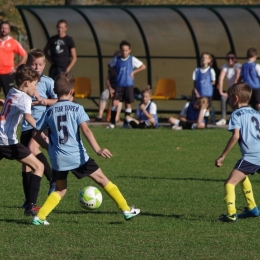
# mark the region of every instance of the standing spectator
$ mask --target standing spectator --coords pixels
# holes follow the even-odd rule
[[[16,69],[18,66],[25,63],[27,59],[27,54],[25,50],[23,48],[15,39],[10,36],[9,37],[10,30],[10,26],[9,22],[5,21],[3,21],[0,25],[0,80],[0,87],[2,87],[5,95],[6,96],[9,91],[12,87],[14,80]],[[17,65],[15,67],[14,62],[14,54],[18,54],[21,58]]]
[[[231,51],[227,53],[226,57],[227,63],[222,66],[221,71],[219,78],[218,89],[221,96],[221,113],[222,117],[221,118],[216,124],[217,125],[225,125],[226,123],[227,98],[228,98],[227,94],[223,90],[223,84],[225,77],[227,84],[228,88],[232,86],[235,82],[236,83],[239,77],[241,68],[241,64],[237,62],[236,54]]]
[[[111,124],[106,128],[111,128],[111,129],[115,128],[116,122],[116,116],[119,102],[125,102],[125,117],[130,115],[132,111],[132,107],[131,105],[134,101],[134,75],[143,70],[147,68],[140,60],[135,57],[130,55],[131,51],[131,44],[126,41],[121,41],[120,46],[121,56],[115,56],[109,63],[109,69],[116,69],[117,74],[116,87],[113,101],[113,105],[111,115]],[[128,125],[127,121],[124,119],[124,125]]]
[[[68,28],[67,21],[62,19],[58,21],[57,26],[56,26],[58,34],[54,36],[49,39],[47,44],[44,49],[44,53],[47,59],[51,64],[49,72],[49,76],[53,79],[55,79],[55,76],[61,72],[70,72],[72,68],[75,64],[77,59],[75,44],[72,38],[66,34]],[[50,56],[49,54],[50,51]]]
[[[249,48],[247,51],[247,62],[242,65],[240,77],[238,81],[242,81],[248,84],[252,89],[252,95],[250,100],[250,104],[255,110],[260,111],[260,65],[256,63],[257,57],[257,50],[254,48]]]

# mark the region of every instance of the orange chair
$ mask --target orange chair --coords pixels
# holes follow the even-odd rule
[[[85,77],[77,77],[75,80],[74,97],[77,98],[85,98],[90,96],[91,94],[91,80],[89,78]]]
[[[165,79],[159,79],[156,86],[155,91],[156,92],[152,95],[152,99],[159,100],[165,100],[174,99],[176,96],[176,89],[175,80],[171,79],[163,78]]]

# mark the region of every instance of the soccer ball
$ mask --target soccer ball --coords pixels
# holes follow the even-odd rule
[[[102,193],[95,187],[91,186],[87,186],[80,191],[79,196],[79,205],[85,209],[89,209],[93,210],[99,208],[102,202]]]

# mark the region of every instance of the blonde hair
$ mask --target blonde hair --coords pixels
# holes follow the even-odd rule
[[[207,97],[200,97],[202,98],[198,98],[195,102],[199,107],[203,108],[207,108],[209,104],[209,102]]]
[[[237,83],[228,88],[228,97],[232,97],[237,96],[239,97],[239,102],[244,103],[249,103],[249,102],[251,98],[252,93],[252,89],[248,84],[244,83]]]
[[[35,49],[31,49],[28,53],[28,58],[26,63],[29,67],[31,65],[34,59],[39,58],[44,58],[45,60],[45,55],[43,51],[37,48],[33,48]]]

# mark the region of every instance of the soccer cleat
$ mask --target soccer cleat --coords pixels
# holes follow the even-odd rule
[[[115,127],[115,125],[113,124],[108,125],[106,128],[109,129],[114,129]]]
[[[258,207],[255,207],[251,210],[250,210],[246,207],[239,215],[238,213],[238,218],[244,218],[253,217],[257,217],[259,216],[259,212]]]
[[[49,185],[50,184],[49,192],[48,190],[48,195],[52,194],[51,193],[55,191],[56,187],[56,182],[54,182],[50,181]]]
[[[40,208],[39,206],[33,205],[31,209],[28,210],[26,209],[25,208],[24,215],[29,216],[36,216]]]
[[[218,219],[219,221],[224,222],[232,222],[234,223],[238,221],[238,217],[237,214],[229,215],[228,214],[226,215],[225,214],[221,215]]]
[[[36,225],[34,226],[45,225],[50,225],[50,223],[46,220],[42,220],[38,218],[40,217],[35,216],[34,217],[31,222],[31,224]]]
[[[226,125],[226,120],[224,119],[220,119],[217,123],[216,121],[216,125],[220,126],[225,125]]]
[[[130,211],[123,211],[123,215],[125,219],[125,220],[129,220],[134,217],[136,216],[140,213],[140,209],[137,209],[133,207],[130,207]]]

